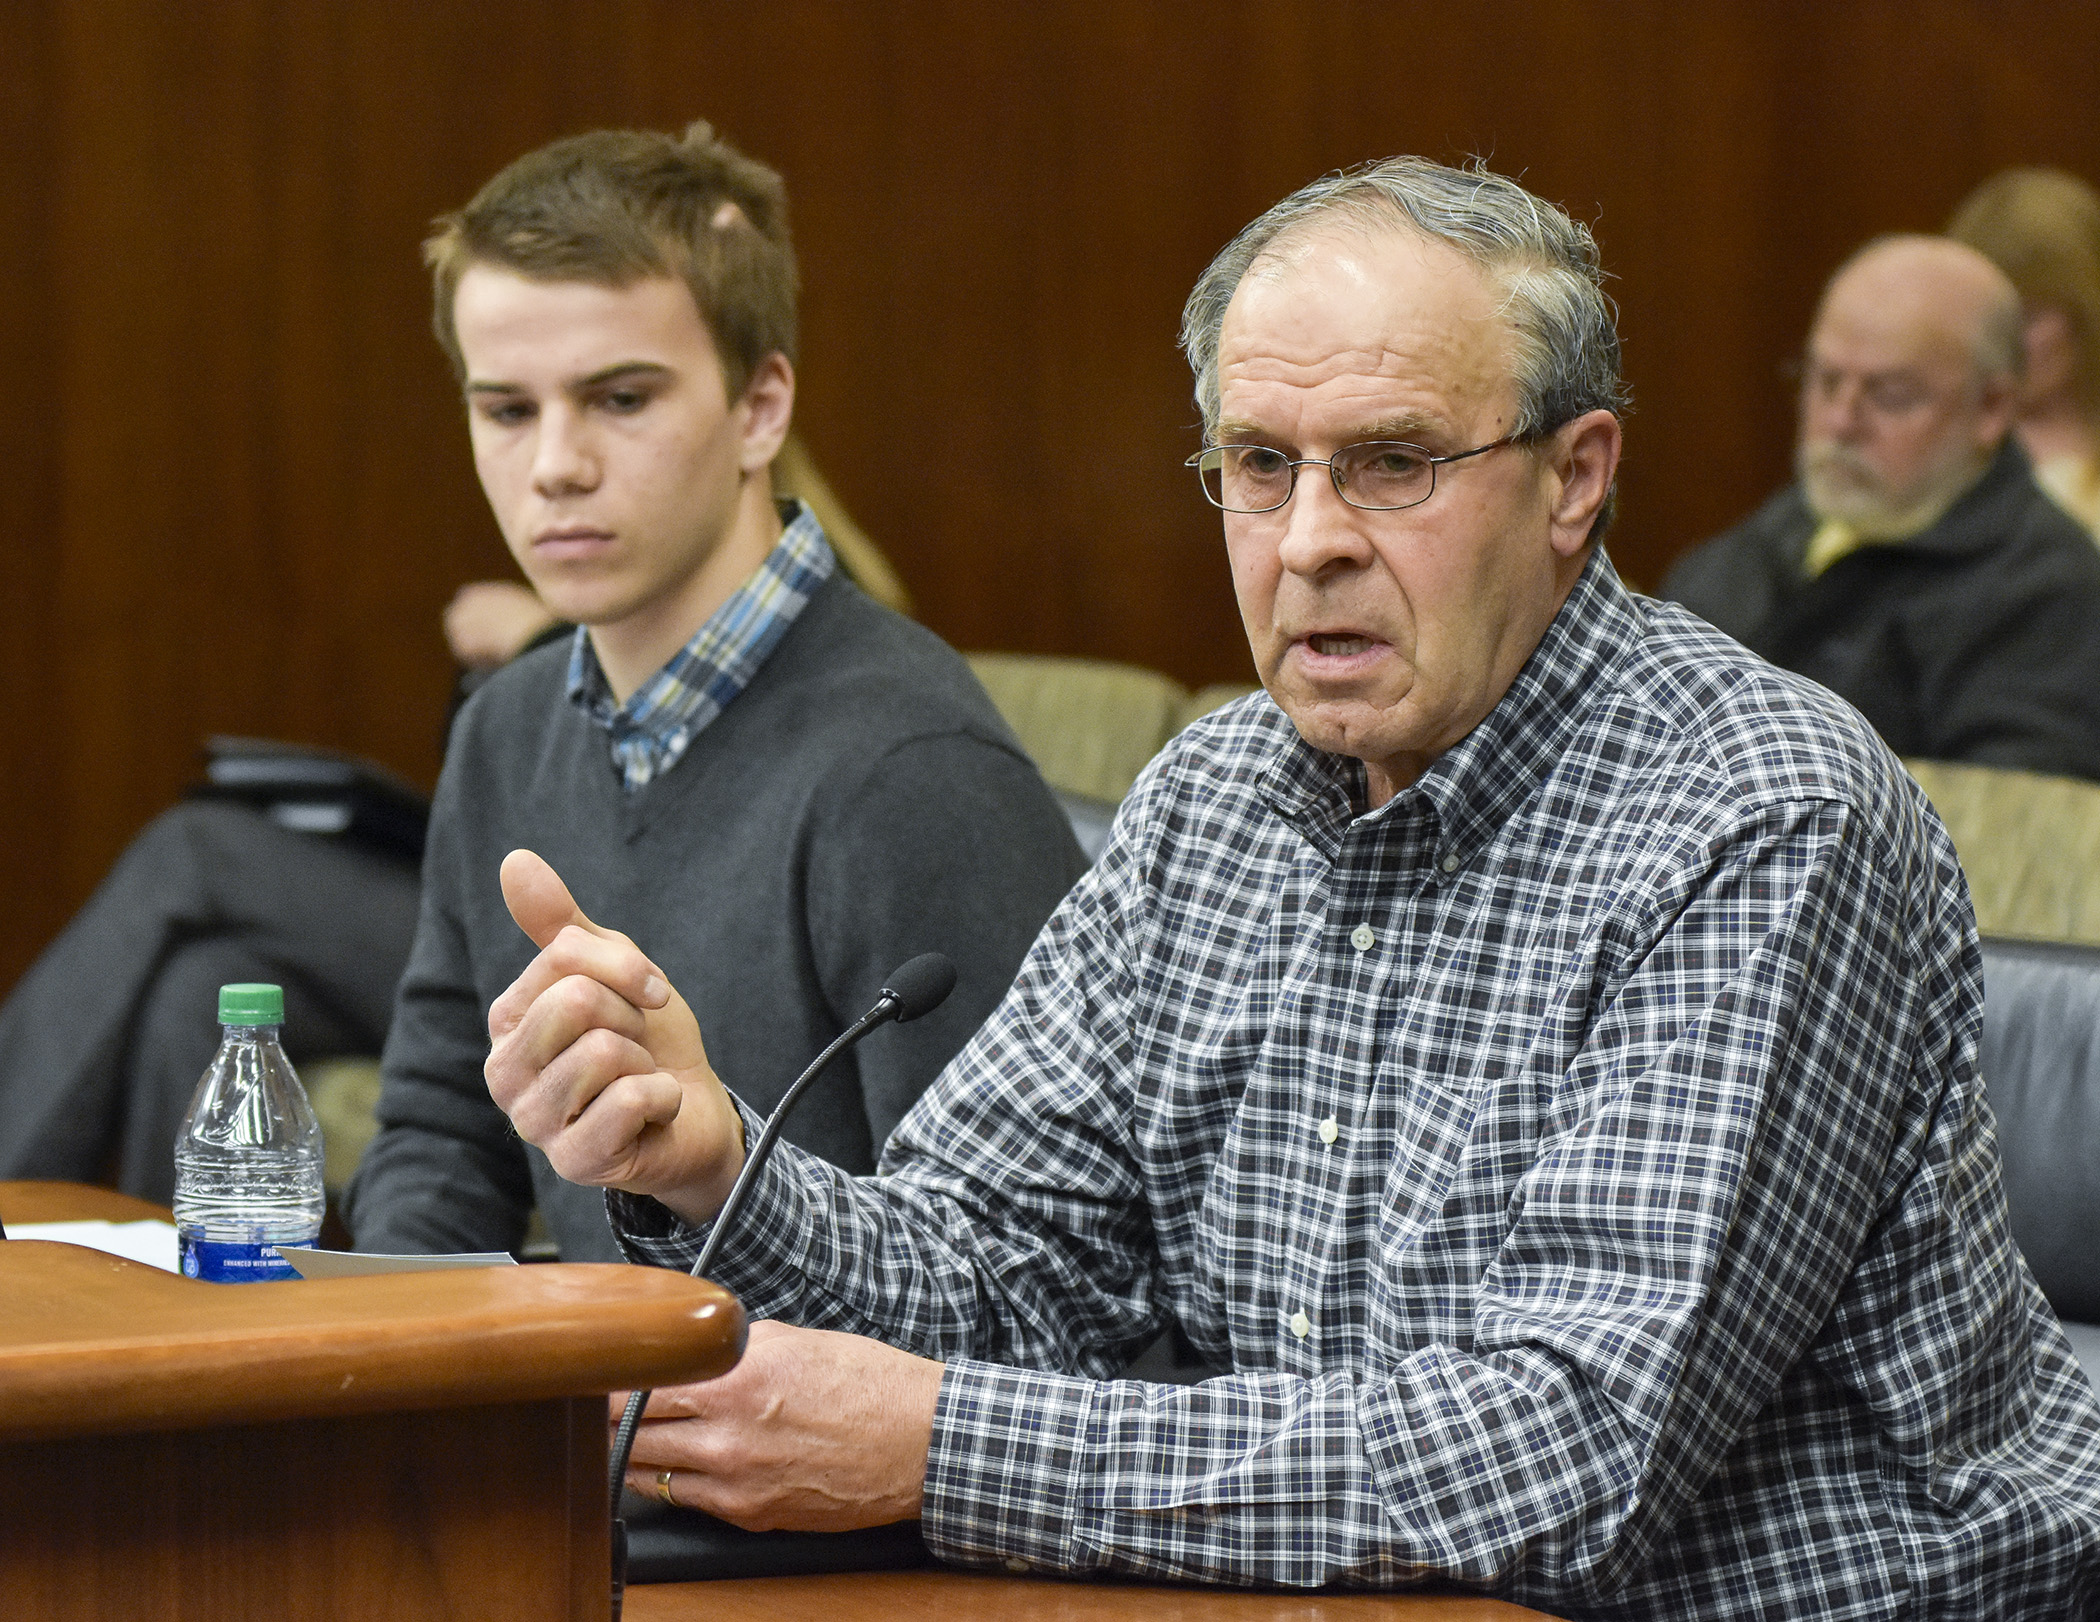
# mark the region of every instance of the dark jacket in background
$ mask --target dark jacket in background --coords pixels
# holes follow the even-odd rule
[[[1808,676],[1852,703],[1900,755],[1993,765],[2100,780],[2100,547],[2036,485],[2025,454],[2009,439],[1980,480],[1929,530],[1901,542],[1860,546],[1810,581],[1802,562],[1818,523],[1797,484],[1784,488],[1749,519],[1682,557],[1664,580],[1662,595],[1678,601],[1774,663]]]

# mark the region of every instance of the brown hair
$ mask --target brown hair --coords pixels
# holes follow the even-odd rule
[[[483,263],[538,280],[590,282],[619,287],[653,276],[677,276],[687,284],[718,352],[731,400],[737,400],[755,369],[772,352],[795,360],[797,273],[781,176],[719,139],[706,121],[696,121],[678,138],[657,132],[606,130],[565,138],[519,158],[490,180],[463,209],[439,217],[422,253],[433,274],[433,331],[458,375],[466,375],[453,317],[457,288],[468,267]]]
[[[1948,227],[1948,235],[1980,251],[2006,273],[2026,306],[2063,309],[2071,324],[2077,353],[2076,393],[2087,418],[2100,422],[2100,194],[2073,174],[2046,168],[2008,168],[1984,182],[1960,205]]]

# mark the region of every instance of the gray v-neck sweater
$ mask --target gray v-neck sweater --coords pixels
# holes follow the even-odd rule
[[[1001,998],[1035,934],[1084,864],[1059,807],[961,659],[940,640],[834,577],[822,586],[742,694],[700,732],[671,771],[632,794],[614,778],[605,735],[565,699],[565,644],[519,658],[473,696],[454,729],[431,818],[419,926],[385,1051],[379,1132],[351,1188],[347,1213],[360,1249],[409,1252],[516,1248],[536,1199],[568,1260],[620,1260],[597,1190],[564,1183],[538,1151],[525,1148],[485,1091],[486,1009],[535,954],[504,908],[496,876],[503,855],[522,845],[549,859],[592,920],[627,933],[668,973],[696,1011],[716,1071],[748,1104],[768,1110],[811,1057],[872,1003],[887,972],[920,951],[944,951],[960,971],[954,995],[932,1016],[876,1033],[814,1085],[784,1134],[853,1172],[870,1171],[890,1128]]]

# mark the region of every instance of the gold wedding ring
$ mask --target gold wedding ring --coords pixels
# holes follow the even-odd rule
[[[665,1503],[676,1507],[671,1491],[671,1483],[674,1472],[668,1468],[657,1472],[657,1493]]]

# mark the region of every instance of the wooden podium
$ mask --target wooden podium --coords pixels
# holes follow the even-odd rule
[[[613,1266],[528,1266],[232,1287],[203,1284],[72,1245],[13,1240],[0,1245],[0,1618],[165,1618],[199,1622],[488,1618],[581,1622],[609,1615],[606,1391],[706,1378],[733,1366],[744,1336],[741,1308],[720,1288],[666,1270]],[[49,1200],[21,1185],[0,1185],[0,1221],[163,1214]]]
[[[726,1291],[646,1267],[540,1266],[241,1287],[203,1285],[71,1245],[0,1243],[0,1618],[311,1622],[600,1619],[609,1615],[606,1391],[708,1377],[733,1365],[742,1340],[742,1312]],[[625,1622],[970,1621],[991,1615],[1013,1622],[1548,1622],[1539,1611],[1463,1596],[1249,1592],[922,1571],[630,1586]],[[81,1185],[0,1182],[0,1222],[167,1217],[164,1208]]]

